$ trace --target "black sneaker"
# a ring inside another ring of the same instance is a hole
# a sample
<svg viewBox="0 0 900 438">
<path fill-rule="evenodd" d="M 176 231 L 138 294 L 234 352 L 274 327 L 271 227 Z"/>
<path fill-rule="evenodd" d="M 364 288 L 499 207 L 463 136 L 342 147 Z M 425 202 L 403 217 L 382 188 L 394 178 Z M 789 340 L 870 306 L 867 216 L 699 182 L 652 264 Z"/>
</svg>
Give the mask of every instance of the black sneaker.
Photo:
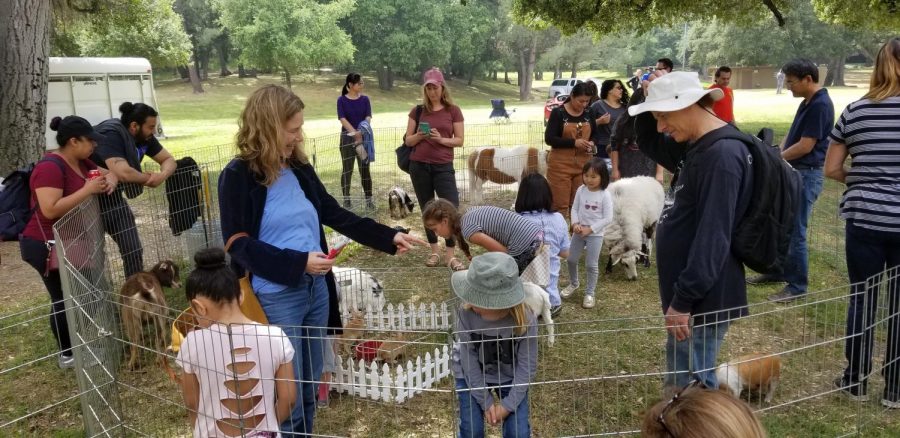
<svg viewBox="0 0 900 438">
<path fill-rule="evenodd" d="M 368 199 L 366 202 L 366 209 L 369 211 L 375 211 L 376 209 L 376 205 L 372 199 Z"/>
<path fill-rule="evenodd" d="M 796 300 L 800 299 L 806 296 L 806 293 L 795 294 L 787 290 L 787 288 L 783 288 L 780 292 L 770 295 L 768 298 L 769 301 L 779 303 L 789 303 Z"/>
<path fill-rule="evenodd" d="M 350 210 L 352 209 L 352 202 L 348 199 L 345 198 L 343 201 L 343 208 Z"/>
<path fill-rule="evenodd" d="M 868 401 L 866 382 L 857 382 L 855 383 L 849 382 L 844 376 L 834 379 L 834 385 L 838 388 L 852 400 L 862 402 Z M 884 399 L 882 403 L 884 404 Z"/>
<path fill-rule="evenodd" d="M 883 395 L 881 403 L 885 407 L 892 409 L 900 409 L 900 392 L 892 392 L 885 389 Z"/>
<path fill-rule="evenodd" d="M 555 306 L 551 306 L 550 310 L 551 316 L 552 318 L 556 318 L 560 313 L 561 315 L 562 307 L 561 305 L 557 305 Z"/>
<path fill-rule="evenodd" d="M 757 285 L 772 283 L 780 283 L 785 282 L 785 280 L 777 276 L 769 274 L 761 274 L 751 277 L 747 278 L 746 281 L 748 284 Z"/>
</svg>

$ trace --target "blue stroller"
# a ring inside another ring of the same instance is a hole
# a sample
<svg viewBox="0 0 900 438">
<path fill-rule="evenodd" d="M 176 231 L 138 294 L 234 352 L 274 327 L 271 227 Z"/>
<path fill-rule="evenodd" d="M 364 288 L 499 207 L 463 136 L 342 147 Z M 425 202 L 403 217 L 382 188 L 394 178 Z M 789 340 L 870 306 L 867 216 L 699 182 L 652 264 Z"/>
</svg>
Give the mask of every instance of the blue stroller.
<svg viewBox="0 0 900 438">
<path fill-rule="evenodd" d="M 515 108 L 511 111 L 507 111 L 505 108 L 505 101 L 502 99 L 491 99 L 492 111 L 489 117 L 492 120 L 496 123 L 506 122 L 510 122 L 510 115 L 515 112 Z"/>
</svg>

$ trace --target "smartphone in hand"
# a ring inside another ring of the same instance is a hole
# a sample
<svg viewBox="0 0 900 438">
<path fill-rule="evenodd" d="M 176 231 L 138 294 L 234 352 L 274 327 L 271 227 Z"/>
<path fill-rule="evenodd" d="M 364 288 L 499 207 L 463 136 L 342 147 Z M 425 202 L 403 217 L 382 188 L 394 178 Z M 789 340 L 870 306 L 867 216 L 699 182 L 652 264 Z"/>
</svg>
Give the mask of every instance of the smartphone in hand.
<svg viewBox="0 0 900 438">
<path fill-rule="evenodd" d="M 423 135 L 430 136 L 430 124 L 427 122 L 420 122 L 419 125 L 419 129 L 418 127 L 419 132 L 423 134 Z"/>
</svg>

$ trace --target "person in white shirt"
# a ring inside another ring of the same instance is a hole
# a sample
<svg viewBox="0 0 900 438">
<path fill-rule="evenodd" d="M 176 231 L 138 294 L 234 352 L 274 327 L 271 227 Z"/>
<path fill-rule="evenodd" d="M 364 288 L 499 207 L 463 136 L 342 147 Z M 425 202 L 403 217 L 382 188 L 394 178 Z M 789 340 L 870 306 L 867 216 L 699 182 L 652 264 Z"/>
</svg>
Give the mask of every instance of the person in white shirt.
<svg viewBox="0 0 900 438">
<path fill-rule="evenodd" d="M 582 176 L 583 185 L 577 189 L 571 212 L 572 236 L 568 264 L 570 284 L 559 293 L 564 299 L 570 296 L 579 288 L 578 265 L 583 251 L 585 252 L 586 278 L 586 285 L 582 307 L 593 308 L 595 304 L 595 290 L 599 274 L 599 258 L 603 240 L 603 230 L 613 221 L 613 203 L 610 195 L 606 190 L 610 181 L 608 169 L 603 159 L 595 158 L 584 165 Z"/>
</svg>

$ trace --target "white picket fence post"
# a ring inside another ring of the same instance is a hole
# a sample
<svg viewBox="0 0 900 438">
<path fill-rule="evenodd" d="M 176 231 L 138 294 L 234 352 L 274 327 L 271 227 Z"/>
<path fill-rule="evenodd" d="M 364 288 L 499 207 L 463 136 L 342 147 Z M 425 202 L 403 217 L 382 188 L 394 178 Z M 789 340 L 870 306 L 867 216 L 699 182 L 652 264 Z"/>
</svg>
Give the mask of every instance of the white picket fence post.
<svg viewBox="0 0 900 438">
<path fill-rule="evenodd" d="M 450 375 L 450 348 L 445 345 L 425 354 L 424 359 L 420 356 L 413 361 L 408 359 L 404 367 L 399 364 L 396 368 L 374 361 L 367 365 L 364 360 L 355 361 L 351 358 L 343 359 L 338 356 L 337 367 L 331 386 L 335 391 L 369 399 L 402 403 L 425 390 L 432 388 L 445 378 Z"/>
<path fill-rule="evenodd" d="M 384 309 L 375 310 L 368 306 L 365 315 L 365 325 L 368 330 L 397 330 L 401 331 L 420 330 L 446 330 L 451 327 L 450 316 L 450 311 L 446 302 L 442 302 L 439 306 L 435 303 L 426 304 L 422 303 L 418 305 L 401 303 L 397 306 L 389 302 Z M 345 324 L 351 317 L 350 310 L 342 309 L 342 318 Z"/>
</svg>

